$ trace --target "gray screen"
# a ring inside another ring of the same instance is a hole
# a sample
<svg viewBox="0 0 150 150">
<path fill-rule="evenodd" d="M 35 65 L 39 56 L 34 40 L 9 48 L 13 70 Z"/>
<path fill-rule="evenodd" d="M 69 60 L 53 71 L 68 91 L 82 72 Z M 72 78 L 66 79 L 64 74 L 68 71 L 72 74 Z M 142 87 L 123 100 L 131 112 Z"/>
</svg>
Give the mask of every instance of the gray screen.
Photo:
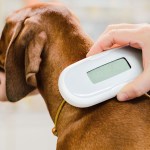
<svg viewBox="0 0 150 150">
<path fill-rule="evenodd" d="M 131 67 L 125 58 L 121 58 L 119 59 L 118 59 L 114 61 L 110 62 L 106 64 L 96 68 L 88 72 L 87 73 L 88 76 L 93 83 L 97 83 L 105 80 L 115 76 L 130 69 L 131 69 Z"/>
</svg>

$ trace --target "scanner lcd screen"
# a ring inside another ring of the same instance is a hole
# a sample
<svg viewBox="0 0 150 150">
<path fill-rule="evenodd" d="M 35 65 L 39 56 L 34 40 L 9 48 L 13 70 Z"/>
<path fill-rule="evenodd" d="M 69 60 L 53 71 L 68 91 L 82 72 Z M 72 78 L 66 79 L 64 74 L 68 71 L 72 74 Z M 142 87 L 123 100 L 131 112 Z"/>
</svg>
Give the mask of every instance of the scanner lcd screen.
<svg viewBox="0 0 150 150">
<path fill-rule="evenodd" d="M 89 78 L 92 82 L 93 83 L 95 84 L 103 81 L 113 77 L 130 69 L 131 69 L 131 67 L 128 61 L 124 58 L 119 58 L 121 59 L 118 59 L 103 65 L 87 72 L 87 74 Z"/>
</svg>

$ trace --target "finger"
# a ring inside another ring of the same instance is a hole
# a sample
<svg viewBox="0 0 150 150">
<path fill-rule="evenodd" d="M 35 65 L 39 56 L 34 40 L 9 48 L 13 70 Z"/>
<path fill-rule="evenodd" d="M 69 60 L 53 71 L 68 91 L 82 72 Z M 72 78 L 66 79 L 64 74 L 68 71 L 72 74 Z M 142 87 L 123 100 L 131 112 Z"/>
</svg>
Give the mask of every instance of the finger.
<svg viewBox="0 0 150 150">
<path fill-rule="evenodd" d="M 90 50 L 87 55 L 87 57 L 109 49 L 115 44 L 117 44 L 121 46 L 127 45 L 131 43 L 140 43 L 137 41 L 139 41 L 136 31 L 136 29 L 116 29 L 118 30 L 113 30 L 101 36 L 95 43 Z"/>
<path fill-rule="evenodd" d="M 133 81 L 125 86 L 122 90 L 121 88 L 121 91 L 118 93 L 117 98 L 120 101 L 124 101 L 128 100 L 141 96 L 146 93 L 150 90 L 150 69 L 145 70 L 139 77 L 138 77 Z"/>
<path fill-rule="evenodd" d="M 144 44 L 144 47 L 142 48 L 143 54 L 142 52 L 143 62 L 143 66 L 145 70 L 149 69 L 150 67 L 150 46 L 146 44 Z"/>
<path fill-rule="evenodd" d="M 137 43 L 130 43 L 130 46 L 138 49 L 141 49 L 141 45 Z"/>
<path fill-rule="evenodd" d="M 104 34 L 112 30 L 119 29 L 134 29 L 139 27 L 139 24 L 131 24 L 124 23 L 120 24 L 116 24 L 108 25 L 106 29 L 103 33 Z"/>
</svg>

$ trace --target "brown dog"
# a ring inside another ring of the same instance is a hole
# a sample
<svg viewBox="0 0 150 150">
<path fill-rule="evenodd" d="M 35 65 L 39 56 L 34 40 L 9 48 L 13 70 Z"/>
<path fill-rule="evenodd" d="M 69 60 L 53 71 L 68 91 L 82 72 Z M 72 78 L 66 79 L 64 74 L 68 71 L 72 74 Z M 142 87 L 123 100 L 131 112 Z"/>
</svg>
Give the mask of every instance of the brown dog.
<svg viewBox="0 0 150 150">
<path fill-rule="evenodd" d="M 78 21 L 70 11 L 60 4 L 47 4 L 44 3 L 24 8 L 14 13 L 8 18 L 4 29 L 2 35 L 0 43 L 0 62 L 1 66 L 5 65 L 6 77 L 6 86 L 7 96 L 10 101 L 16 101 L 21 99 L 34 89 L 38 88 L 46 103 L 52 119 L 54 119 L 58 108 L 63 99 L 58 90 L 58 79 L 61 72 L 65 67 L 81 59 L 85 58 L 89 49 L 93 43 L 87 35 L 83 31 L 80 26 Z M 57 149 L 60 150 L 150 150 L 150 100 L 145 96 L 143 96 L 134 100 L 126 102 L 118 102 L 115 98 L 92 107 L 81 109 L 73 107 L 66 103 L 60 114 L 57 125 L 58 137 Z"/>
</svg>

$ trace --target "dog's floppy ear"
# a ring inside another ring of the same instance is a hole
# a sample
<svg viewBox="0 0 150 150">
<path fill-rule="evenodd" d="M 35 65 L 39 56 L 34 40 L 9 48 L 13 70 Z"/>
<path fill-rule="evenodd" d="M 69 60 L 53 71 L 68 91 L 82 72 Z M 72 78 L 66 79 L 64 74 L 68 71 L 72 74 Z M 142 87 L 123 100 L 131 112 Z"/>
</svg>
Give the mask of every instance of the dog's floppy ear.
<svg viewBox="0 0 150 150">
<path fill-rule="evenodd" d="M 40 34 L 35 35 L 34 39 L 32 39 L 27 48 L 25 52 L 25 68 L 26 80 L 27 84 L 33 86 L 33 87 L 37 87 L 36 73 L 38 73 L 41 61 L 41 56 L 40 58 L 43 49 L 44 49 L 45 44 L 46 40 L 46 35 L 44 31 L 42 32 L 38 33 Z"/>
<path fill-rule="evenodd" d="M 7 22 L 3 30 L 2 35 L 0 41 L 0 67 L 4 69 L 4 66 L 6 54 L 10 46 L 13 42 L 19 33 L 22 27 L 23 22 L 21 21 L 17 23 L 9 22 L 11 23 Z"/>
<path fill-rule="evenodd" d="M 9 101 L 15 102 L 23 98 L 24 97 L 36 88 L 36 73 L 38 72 L 41 59 L 40 60 L 40 56 L 44 46 L 46 35 L 42 32 L 39 33 L 33 32 L 35 30 L 30 26 L 25 26 L 24 24 L 24 29 L 21 30 L 20 33 L 16 30 L 19 33 L 17 37 L 10 44 L 9 48 L 7 52 L 5 63 L 6 79 L 6 94 Z"/>
</svg>

